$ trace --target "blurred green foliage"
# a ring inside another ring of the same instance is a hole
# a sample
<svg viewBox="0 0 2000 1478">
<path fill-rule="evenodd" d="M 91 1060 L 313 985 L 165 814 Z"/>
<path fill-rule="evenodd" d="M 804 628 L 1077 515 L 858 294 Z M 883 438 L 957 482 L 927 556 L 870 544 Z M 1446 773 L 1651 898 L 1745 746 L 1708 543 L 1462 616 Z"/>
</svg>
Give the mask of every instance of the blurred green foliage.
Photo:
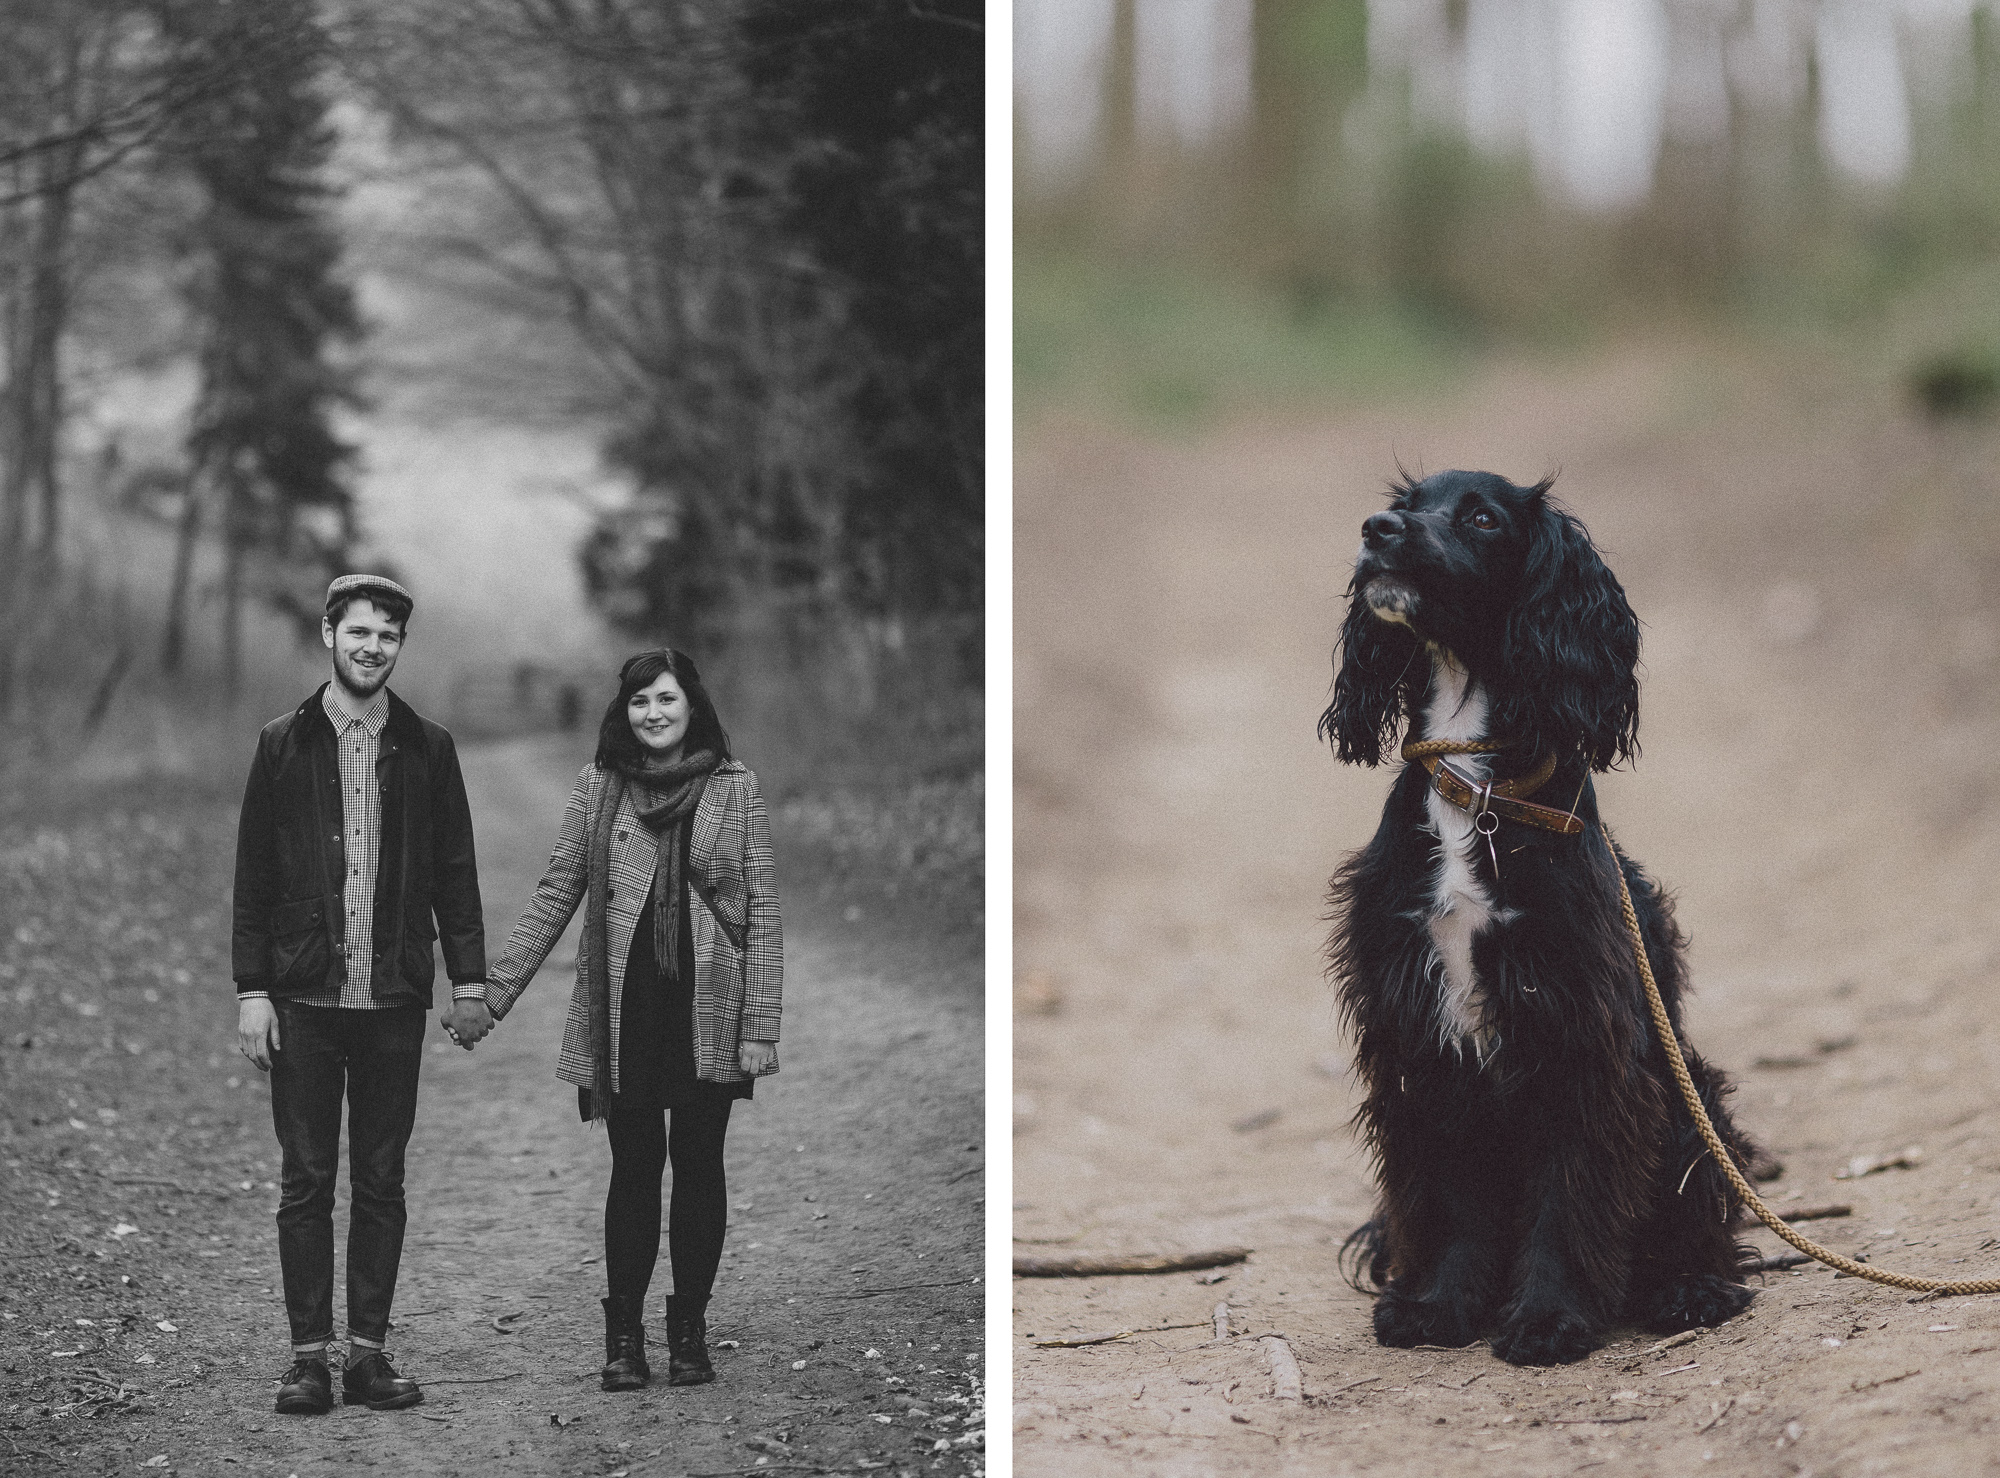
<svg viewBox="0 0 2000 1478">
<path fill-rule="evenodd" d="M 2000 43 L 1991 4 L 1974 12 L 1968 46 L 1922 71 L 1912 53 L 1911 167 L 1895 186 L 1861 187 L 1836 174 L 1817 141 L 1817 73 L 1788 112 L 1733 103 L 1725 136 L 1665 141 L 1647 200 L 1622 214 L 1590 215 L 1550 195 L 1524 157 L 1482 153 L 1454 129 L 1423 121 L 1403 75 L 1370 75 L 1366 0 L 1258 0 L 1255 13 L 1254 117 L 1227 141 L 1200 150 L 1139 136 L 1130 110 L 1130 13 L 1123 11 L 1107 70 L 1108 111 L 1090 167 L 1061 182 L 1020 175 L 1016 193 L 1016 371 L 1021 410 L 1077 402 L 1159 423 L 1194 423 L 1243 405 L 1397 395 L 1448 385 L 1485 351 L 1559 353 L 1628 333 L 1711 331 L 1821 344 L 1872 376 L 1894 377 L 1917 405 L 1938 403 L 1922 382 L 1941 365 L 2000 365 Z M 1946 387 L 1953 414 L 1975 414 L 1998 401 Z"/>
</svg>

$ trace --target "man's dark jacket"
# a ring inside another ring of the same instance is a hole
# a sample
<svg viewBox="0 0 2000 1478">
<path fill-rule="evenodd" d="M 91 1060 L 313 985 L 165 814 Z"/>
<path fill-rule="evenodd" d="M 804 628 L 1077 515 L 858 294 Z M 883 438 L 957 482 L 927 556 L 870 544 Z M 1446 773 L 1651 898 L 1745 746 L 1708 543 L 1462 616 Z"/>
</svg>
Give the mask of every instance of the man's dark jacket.
<svg viewBox="0 0 2000 1478">
<path fill-rule="evenodd" d="M 337 988 L 345 982 L 343 881 L 347 874 L 336 734 L 323 708 L 324 685 L 295 710 L 267 724 L 260 735 L 239 819 L 234 898 L 233 973 L 239 991 L 266 990 L 276 999 Z M 439 942 L 452 981 L 483 981 L 486 971 L 482 916 L 468 803 L 453 741 L 445 728 L 422 718 L 391 692 L 375 775 L 381 788 L 381 832 L 374 894 L 372 996 L 376 1001 L 430 1005 L 435 971 L 432 940 Z"/>
</svg>

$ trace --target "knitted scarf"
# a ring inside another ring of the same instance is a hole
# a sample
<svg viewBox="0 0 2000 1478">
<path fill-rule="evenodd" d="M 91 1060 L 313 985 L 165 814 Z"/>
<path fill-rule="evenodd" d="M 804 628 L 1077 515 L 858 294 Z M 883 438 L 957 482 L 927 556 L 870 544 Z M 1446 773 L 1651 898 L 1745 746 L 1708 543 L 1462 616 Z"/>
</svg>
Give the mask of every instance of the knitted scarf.
<svg viewBox="0 0 2000 1478">
<path fill-rule="evenodd" d="M 616 765 L 607 774 L 607 784 L 588 839 L 588 877 L 585 924 L 593 1075 L 591 1121 L 604 1119 L 611 1090 L 610 970 L 607 927 L 610 847 L 617 813 L 629 786 L 637 788 L 634 799 L 638 817 L 657 837 L 656 862 L 652 888 L 655 960 L 665 979 L 676 980 L 679 966 L 679 901 L 684 881 L 681 868 L 682 828 L 690 825 L 709 775 L 720 762 L 715 754 L 704 749 L 670 762 L 643 761 Z"/>
</svg>

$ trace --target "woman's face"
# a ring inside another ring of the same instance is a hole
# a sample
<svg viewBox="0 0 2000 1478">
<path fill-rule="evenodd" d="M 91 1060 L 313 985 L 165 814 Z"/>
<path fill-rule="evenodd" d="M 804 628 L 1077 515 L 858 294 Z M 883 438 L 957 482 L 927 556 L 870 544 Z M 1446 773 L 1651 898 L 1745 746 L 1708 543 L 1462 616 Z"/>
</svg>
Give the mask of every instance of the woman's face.
<svg viewBox="0 0 2000 1478">
<path fill-rule="evenodd" d="M 634 693 L 628 701 L 627 715 L 634 734 L 652 759 L 679 759 L 689 724 L 691 706 L 676 677 L 664 672 L 648 686 Z"/>
</svg>

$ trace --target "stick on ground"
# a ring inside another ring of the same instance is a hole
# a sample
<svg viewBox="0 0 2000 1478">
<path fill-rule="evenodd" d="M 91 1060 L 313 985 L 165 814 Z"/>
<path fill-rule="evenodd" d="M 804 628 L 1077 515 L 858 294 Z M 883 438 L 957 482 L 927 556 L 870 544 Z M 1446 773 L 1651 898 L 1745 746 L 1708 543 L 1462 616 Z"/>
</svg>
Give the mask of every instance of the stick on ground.
<svg viewBox="0 0 2000 1478">
<path fill-rule="evenodd" d="M 1214 1336 L 1219 1341 L 1229 1337 L 1230 1308 L 1226 1301 L 1220 1301 L 1214 1307 L 1212 1317 Z"/>
<path fill-rule="evenodd" d="M 1016 1256 L 1013 1260 L 1013 1274 L 1018 1277 L 1073 1277 L 1160 1273 L 1202 1269 L 1244 1262 L 1250 1254 L 1251 1248 L 1230 1248 L 1182 1253 L 1148 1253 L 1117 1255 L 1070 1254 Z"/>
<path fill-rule="evenodd" d="M 1300 1371 L 1287 1341 L 1282 1336 L 1263 1336 L 1263 1343 L 1272 1374 L 1274 1399 L 1293 1402 L 1302 1401 L 1302 1383 Z"/>
</svg>

